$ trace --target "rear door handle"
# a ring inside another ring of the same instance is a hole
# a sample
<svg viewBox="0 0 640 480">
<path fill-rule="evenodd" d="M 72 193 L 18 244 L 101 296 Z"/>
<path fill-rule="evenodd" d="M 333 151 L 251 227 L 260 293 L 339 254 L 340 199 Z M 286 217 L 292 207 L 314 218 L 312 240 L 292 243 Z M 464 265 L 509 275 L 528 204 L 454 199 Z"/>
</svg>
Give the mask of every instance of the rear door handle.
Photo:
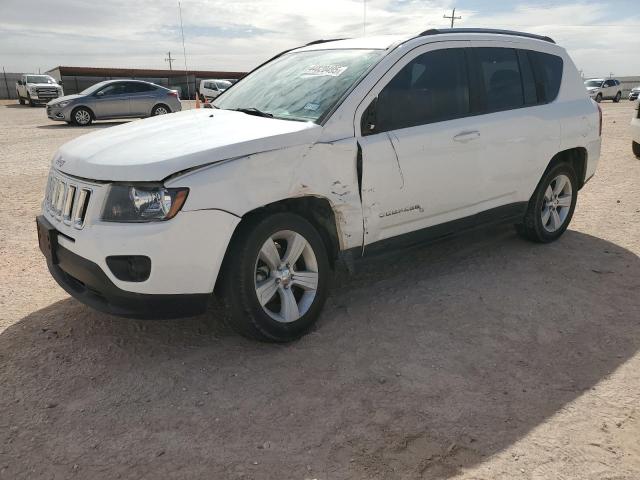
<svg viewBox="0 0 640 480">
<path fill-rule="evenodd" d="M 454 141 L 464 143 L 477 139 L 481 136 L 479 131 L 464 131 L 454 136 L 453 139 Z"/>
</svg>

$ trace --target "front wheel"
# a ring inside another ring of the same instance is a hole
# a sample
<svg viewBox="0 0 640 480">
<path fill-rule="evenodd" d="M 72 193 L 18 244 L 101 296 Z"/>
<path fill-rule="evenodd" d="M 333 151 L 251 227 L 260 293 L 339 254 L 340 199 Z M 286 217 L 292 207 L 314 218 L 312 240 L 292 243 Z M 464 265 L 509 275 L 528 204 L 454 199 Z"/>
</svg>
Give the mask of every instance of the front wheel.
<svg viewBox="0 0 640 480">
<path fill-rule="evenodd" d="M 620 101 L 621 97 L 621 92 L 617 92 L 616 96 L 614 97 L 613 102 L 618 103 Z"/>
<path fill-rule="evenodd" d="M 73 111 L 71 117 L 74 124 L 78 126 L 87 126 L 91 124 L 93 119 L 91 112 L 87 108 L 79 107 Z"/>
<path fill-rule="evenodd" d="M 304 218 L 292 213 L 279 213 L 268 216 L 250 219 L 241 224 L 227 255 L 222 275 L 222 295 L 228 311 L 227 321 L 234 330 L 243 335 L 257 340 L 273 342 L 286 342 L 298 338 L 307 332 L 317 320 L 328 293 L 331 272 L 326 247 L 318 231 Z"/>
<path fill-rule="evenodd" d="M 23 97 L 19 96 L 18 99 L 20 105 L 24 105 L 25 103 L 25 101 Z"/>
<path fill-rule="evenodd" d="M 634 154 L 637 158 L 640 158 L 640 143 L 633 141 L 632 142 L 632 150 Z"/>
<path fill-rule="evenodd" d="M 595 100 L 598 104 L 599 103 L 602 101 L 602 97 L 603 98 L 601 93 L 598 93 L 595 98 Z"/>
<path fill-rule="evenodd" d="M 576 204 L 578 191 L 575 171 L 570 164 L 562 163 L 553 167 L 544 175 L 529 202 L 527 212 L 521 224 L 516 225 L 516 230 L 522 237 L 535 242 L 546 243 L 553 241 L 560 237 L 567 228 L 571 220 Z"/>
<path fill-rule="evenodd" d="M 35 107 L 35 104 L 31 97 L 29 93 L 27 95 L 27 99 L 29 103 L 30 108 L 31 107 Z"/>
</svg>

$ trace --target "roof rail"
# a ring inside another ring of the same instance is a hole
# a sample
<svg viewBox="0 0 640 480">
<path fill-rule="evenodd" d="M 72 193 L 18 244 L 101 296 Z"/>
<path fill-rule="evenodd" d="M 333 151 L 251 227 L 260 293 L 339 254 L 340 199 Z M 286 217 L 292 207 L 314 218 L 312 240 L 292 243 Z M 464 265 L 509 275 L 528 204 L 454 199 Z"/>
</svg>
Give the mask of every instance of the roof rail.
<svg viewBox="0 0 640 480">
<path fill-rule="evenodd" d="M 306 44 L 303 46 L 309 46 L 319 44 L 336 41 L 344 40 L 347 38 L 338 38 L 334 39 L 322 39 L 313 41 Z"/>
<path fill-rule="evenodd" d="M 507 30 L 484 28 L 451 28 L 447 29 L 430 29 L 423 32 L 418 36 L 426 36 L 451 33 L 474 33 L 497 34 L 511 35 L 541 40 L 555 44 L 555 41 L 551 38 L 547 36 L 543 36 L 525 32 Z"/>
</svg>

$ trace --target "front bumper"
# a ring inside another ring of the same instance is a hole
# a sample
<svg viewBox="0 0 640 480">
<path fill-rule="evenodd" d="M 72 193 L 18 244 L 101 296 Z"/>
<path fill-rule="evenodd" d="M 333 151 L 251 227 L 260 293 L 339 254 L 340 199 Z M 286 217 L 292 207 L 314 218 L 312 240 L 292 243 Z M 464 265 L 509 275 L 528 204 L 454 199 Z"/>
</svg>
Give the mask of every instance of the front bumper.
<svg viewBox="0 0 640 480">
<path fill-rule="evenodd" d="M 632 101 L 633 100 L 637 100 L 639 98 L 640 94 L 640 92 L 631 92 L 629 95 L 628 99 Z"/>
<path fill-rule="evenodd" d="M 130 318 L 145 319 L 154 318 L 161 319 L 187 317 L 205 313 L 211 294 L 167 294 L 163 295 L 135 293 L 123 290 L 113 284 L 98 265 L 58 245 L 55 252 L 56 260 L 48 259 L 47 264 L 51 275 L 64 290 L 79 301 L 99 311 L 114 315 Z"/>
<path fill-rule="evenodd" d="M 640 118 L 636 117 L 632 119 L 631 124 L 631 134 L 633 142 L 640 144 Z M 634 114 L 638 115 L 638 111 L 634 111 Z"/>
<path fill-rule="evenodd" d="M 71 109 L 68 105 L 64 107 L 59 107 L 54 104 L 53 105 L 47 104 L 46 109 L 48 119 L 59 121 L 71 121 L 70 115 Z"/>
</svg>

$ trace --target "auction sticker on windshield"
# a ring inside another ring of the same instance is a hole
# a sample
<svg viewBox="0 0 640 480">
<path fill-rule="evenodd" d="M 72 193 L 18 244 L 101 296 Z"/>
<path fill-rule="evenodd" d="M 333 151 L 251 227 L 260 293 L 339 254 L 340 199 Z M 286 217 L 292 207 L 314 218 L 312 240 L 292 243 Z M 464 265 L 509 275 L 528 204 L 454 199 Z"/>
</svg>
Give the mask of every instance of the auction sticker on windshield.
<svg viewBox="0 0 640 480">
<path fill-rule="evenodd" d="M 336 77 L 341 75 L 347 68 L 347 66 L 333 65 L 311 65 L 306 69 L 302 72 L 302 76 L 331 76 Z"/>
</svg>

